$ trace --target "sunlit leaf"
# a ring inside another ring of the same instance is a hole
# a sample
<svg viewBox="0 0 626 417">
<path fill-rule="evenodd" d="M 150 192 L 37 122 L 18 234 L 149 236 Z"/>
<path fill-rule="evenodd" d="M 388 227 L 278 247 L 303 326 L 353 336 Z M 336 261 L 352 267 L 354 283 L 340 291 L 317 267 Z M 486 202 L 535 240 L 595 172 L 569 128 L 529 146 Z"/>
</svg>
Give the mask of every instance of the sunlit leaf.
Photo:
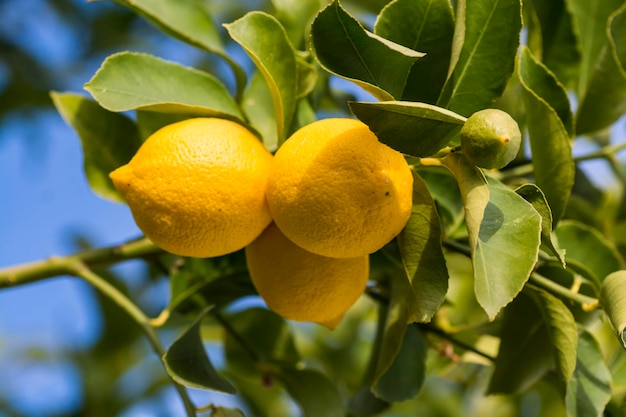
<svg viewBox="0 0 626 417">
<path fill-rule="evenodd" d="M 561 263 L 564 269 L 566 265 L 565 256 L 565 250 L 558 247 L 552 233 L 553 223 L 550 208 L 543 192 L 534 184 L 525 184 L 514 190 L 527 201 L 532 204 L 535 209 L 542 217 L 541 228 L 541 237 L 542 243 Z"/>
<path fill-rule="evenodd" d="M 51 96 L 55 106 L 66 122 L 74 128 L 81 141 L 83 153 L 83 168 L 90 186 L 94 192 L 102 197 L 115 201 L 124 202 L 123 197 L 118 193 L 108 175 L 111 171 L 128 162 L 136 152 L 142 142 L 139 136 L 137 128 L 133 122 L 125 116 L 107 111 L 92 100 L 78 94 L 52 92 Z"/>
<path fill-rule="evenodd" d="M 453 42 L 451 67 L 443 90 L 437 104 L 467 117 L 477 111 L 490 106 L 503 92 L 509 79 L 513 73 L 516 55 L 520 42 L 521 20 L 521 5 L 519 0 L 488 0 L 476 1 L 458 0 L 456 7 L 456 23 Z"/>
<path fill-rule="evenodd" d="M 200 326 L 202 319 L 206 313 L 206 310 L 200 314 L 196 320 L 170 347 L 163 358 L 167 372 L 177 382 L 188 387 L 220 391 L 232 394 L 236 392 L 235 388 L 215 370 L 207 355 L 200 336 Z"/>
<path fill-rule="evenodd" d="M 542 63 L 546 65 L 567 88 L 575 87 L 581 56 L 574 28 L 573 16 L 567 8 L 564 0 L 540 1 L 523 2 L 525 10 L 530 17 L 524 22 L 529 34 L 528 45 L 535 56 L 539 57 Z M 536 44 L 532 41 L 536 37 Z"/>
<path fill-rule="evenodd" d="M 582 97 L 576 120 L 576 129 L 578 134 L 594 132 L 608 127 L 622 116 L 626 111 L 626 72 L 623 65 L 626 60 L 626 49 L 622 48 L 626 35 L 626 4 L 609 18 L 608 27 L 605 37 L 608 37 L 604 46 L 598 55 L 593 71 L 589 75 L 587 89 Z"/>
<path fill-rule="evenodd" d="M 554 222 L 558 222 L 562 216 L 570 196 L 575 174 L 575 170 L 569 134 L 563 119 L 567 124 L 568 117 L 564 107 L 559 112 L 552 106 L 563 107 L 562 99 L 565 94 L 562 88 L 544 66 L 535 59 L 528 48 L 523 48 L 519 63 L 519 76 L 523 91 L 522 96 L 526 110 L 527 125 L 530 141 L 535 180 L 537 185 L 541 188 L 550 206 Z"/>
<path fill-rule="evenodd" d="M 283 383 L 288 392 L 300 407 L 304 417 L 323 417 L 344 415 L 345 409 L 341 396 L 335 384 L 324 375 L 317 371 L 305 369 L 288 369 L 286 368 L 281 370 L 277 376 Z"/>
<path fill-rule="evenodd" d="M 521 291 L 537 261 L 541 237 L 541 216 L 533 206 L 512 190 L 494 180 L 487 181 L 481 171 L 469 162 L 462 154 L 454 153 L 447 156 L 443 161 L 445 166 L 451 170 L 457 179 L 464 203 L 467 227 L 474 271 L 476 297 L 488 316 L 493 320 L 501 308 L 510 302 Z"/>
<path fill-rule="evenodd" d="M 612 327 L 618 339 L 626 350 L 626 270 L 621 270 L 609 274 L 604 280 L 601 287 L 600 302 L 609 319 Z"/>
<path fill-rule="evenodd" d="M 566 400 L 567 413 L 568 417 L 602 417 L 605 407 L 611 397 L 611 385 L 612 379 L 611 374 L 604 361 L 603 353 L 599 343 L 589 332 L 583 331 L 578 338 L 576 369 L 568 385 Z"/>
<path fill-rule="evenodd" d="M 576 366 L 576 348 L 578 340 L 578 332 L 575 320 L 572 314 L 562 301 L 557 298 L 546 291 L 538 288 L 532 288 L 528 292 L 540 310 L 551 344 L 557 377 L 561 393 L 565 397 L 569 381 L 573 374 Z"/>
<path fill-rule="evenodd" d="M 420 392 L 425 379 L 426 367 L 427 344 L 420 330 L 414 325 L 409 325 L 406 329 L 401 346 L 393 362 L 387 371 L 380 377 L 372 388 L 373 393 L 384 400 L 390 402 L 396 402 L 405 401 L 416 397 Z"/>
<path fill-rule="evenodd" d="M 298 91 L 298 73 L 295 52 L 287 37 L 285 30 L 277 19 L 263 12 L 254 11 L 247 14 L 241 18 L 225 26 L 230 36 L 243 47 L 265 79 L 272 97 L 277 127 L 277 132 L 279 143 L 283 141 L 288 133 L 295 110 Z"/>
<path fill-rule="evenodd" d="M 271 150 L 277 149 L 278 145 L 278 138 L 276 118 L 271 94 L 266 81 L 260 72 L 256 72 L 251 78 L 250 82 L 245 91 L 241 102 L 241 106 L 248 120 L 253 127 L 259 131 L 262 137 L 264 145 Z"/>
<path fill-rule="evenodd" d="M 589 90 L 588 85 L 602 54 L 607 42 L 607 28 L 606 23 L 613 12 L 621 6 L 623 0 L 605 0 L 600 2 L 584 0 L 565 0 L 568 9 L 571 13 L 574 20 L 574 31 L 578 38 L 578 42 L 581 55 L 581 60 L 577 90 L 579 98 L 584 97 Z"/>
<path fill-rule="evenodd" d="M 275 10 L 274 15 L 281 23 L 285 29 L 292 44 L 297 48 L 303 47 L 307 26 L 322 6 L 321 0 L 271 0 Z"/>
<path fill-rule="evenodd" d="M 408 155 L 423 157 L 429 156 L 434 154 L 447 144 L 454 135 L 459 132 L 466 119 L 455 113 L 442 108 L 424 103 L 420 103 L 396 101 L 387 101 L 374 103 L 360 102 L 349 102 L 350 110 L 362 121 L 367 124 L 376 135 L 380 141 L 399 151 Z"/>
<path fill-rule="evenodd" d="M 169 35 L 195 46 L 218 55 L 226 61 L 233 71 L 238 87 L 238 92 L 242 90 L 246 83 L 246 76 L 243 70 L 230 56 L 225 50 L 207 3 L 195 0 L 112 0 L 113 2 L 123 6 L 142 16 Z"/>
<path fill-rule="evenodd" d="M 315 54 L 321 65 L 330 72 L 354 82 L 380 100 L 401 99 L 412 66 L 423 54 L 390 41 L 365 30 L 359 22 L 342 8 L 337 0 L 333 0 L 328 6 L 317 15 L 311 27 L 311 39 Z"/>
<path fill-rule="evenodd" d="M 224 85 L 212 75 L 196 69 L 182 66 L 147 54 L 130 52 L 121 52 L 108 57 L 93 77 L 85 86 L 101 106 L 109 110 L 118 112 L 137 109 L 173 113 L 192 114 L 198 116 L 213 116 L 241 120 L 242 116 L 240 110 Z"/>
<path fill-rule="evenodd" d="M 431 320 L 445 298 L 448 287 L 448 274 L 442 248 L 442 239 L 440 221 L 435 204 L 424 181 L 418 175 L 414 173 L 413 204 L 411 216 L 406 226 L 398 237 L 398 243 L 406 275 L 410 283 L 411 295 L 415 299 L 414 308 L 410 312 L 409 321 L 427 322 Z"/>
<path fill-rule="evenodd" d="M 454 22 L 452 10 L 448 0 L 415 1 L 411 0 L 395 0 L 388 3 L 378 15 L 374 29 L 375 33 L 385 38 L 414 50 L 426 53 L 426 55 L 415 63 L 412 68 L 401 99 L 418 102 L 436 103 L 445 81 L 450 59 L 454 29 Z"/>
</svg>

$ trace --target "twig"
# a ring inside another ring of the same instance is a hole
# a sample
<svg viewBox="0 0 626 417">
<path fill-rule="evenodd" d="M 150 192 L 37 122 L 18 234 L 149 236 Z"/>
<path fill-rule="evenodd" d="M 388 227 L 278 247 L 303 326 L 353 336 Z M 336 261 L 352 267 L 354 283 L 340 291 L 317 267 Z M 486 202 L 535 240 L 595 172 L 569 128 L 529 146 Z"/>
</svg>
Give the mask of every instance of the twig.
<svg viewBox="0 0 626 417">
<path fill-rule="evenodd" d="M 15 286 L 22 285 L 53 277 L 74 274 L 69 265 L 80 263 L 89 267 L 104 266 L 130 259 L 140 258 L 163 252 L 145 237 L 116 246 L 86 250 L 67 256 L 60 257 L 54 256 L 47 259 L 0 269 L 0 289 Z"/>
<path fill-rule="evenodd" d="M 163 357 L 166 353 L 154 329 L 150 324 L 150 320 L 128 297 L 107 281 L 92 271 L 84 264 L 78 261 L 66 257 L 66 270 L 83 279 L 92 285 L 121 308 L 139 325 L 146 336 L 153 350 L 163 363 Z M 196 417 L 196 412 L 195 408 L 185 388 L 170 378 L 178 394 L 182 401 L 188 417 Z"/>
</svg>

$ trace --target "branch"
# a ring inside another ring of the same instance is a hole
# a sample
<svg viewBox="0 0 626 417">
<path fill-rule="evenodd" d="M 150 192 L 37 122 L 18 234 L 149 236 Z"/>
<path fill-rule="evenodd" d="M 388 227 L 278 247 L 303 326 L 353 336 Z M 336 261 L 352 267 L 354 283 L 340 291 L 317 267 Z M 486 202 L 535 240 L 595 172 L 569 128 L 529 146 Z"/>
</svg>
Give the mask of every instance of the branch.
<svg viewBox="0 0 626 417">
<path fill-rule="evenodd" d="M 146 238 L 142 238 L 122 244 L 110 247 L 85 250 L 71 255 L 62 257 L 54 256 L 47 259 L 0 269 L 0 289 L 15 286 L 22 285 L 57 276 L 68 275 L 75 275 L 71 265 L 82 264 L 88 267 L 104 266 L 127 260 L 161 253 L 163 251 Z"/>
</svg>

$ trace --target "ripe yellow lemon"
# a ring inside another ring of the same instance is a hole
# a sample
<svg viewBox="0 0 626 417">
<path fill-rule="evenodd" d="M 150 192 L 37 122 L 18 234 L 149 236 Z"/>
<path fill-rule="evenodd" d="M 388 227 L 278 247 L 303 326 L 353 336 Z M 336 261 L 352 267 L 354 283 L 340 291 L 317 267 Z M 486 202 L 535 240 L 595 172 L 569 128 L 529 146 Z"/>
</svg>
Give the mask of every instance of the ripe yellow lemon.
<svg viewBox="0 0 626 417">
<path fill-rule="evenodd" d="M 333 330 L 340 321 L 344 314 L 362 294 L 366 286 L 369 273 L 369 255 L 343 259 L 326 257 L 308 252 L 292 242 L 272 223 L 253 243 L 246 247 L 246 258 L 249 272 L 256 289 L 271 310 L 284 317 L 293 320 L 319 323 Z"/>
<path fill-rule="evenodd" d="M 177 255 L 195 257 L 211 257 L 226 254 L 243 248 L 255 239 L 272 220 L 265 196 L 266 184 L 273 157 L 250 131 L 235 122 L 216 118 L 194 118 L 163 127 L 148 138 L 129 163 L 113 171 L 110 176 L 115 186 L 126 199 L 136 223 L 146 236 L 163 249 Z"/>
<path fill-rule="evenodd" d="M 277 151 L 268 181 L 267 196 L 273 219 L 284 234 L 295 243 L 308 251 L 328 257 L 347 258 L 373 253 L 391 240 L 403 229 L 411 214 L 413 175 L 402 154 L 381 143 L 365 124 L 357 120 L 344 118 L 333 118 L 320 120 L 303 127 L 292 135 Z"/>
</svg>

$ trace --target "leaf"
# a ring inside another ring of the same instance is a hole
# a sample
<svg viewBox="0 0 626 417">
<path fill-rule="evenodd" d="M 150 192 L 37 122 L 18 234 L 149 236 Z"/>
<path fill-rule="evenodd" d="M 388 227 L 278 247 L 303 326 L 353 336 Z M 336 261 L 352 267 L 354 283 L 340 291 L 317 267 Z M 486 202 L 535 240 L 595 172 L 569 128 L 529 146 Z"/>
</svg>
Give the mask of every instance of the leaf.
<svg viewBox="0 0 626 417">
<path fill-rule="evenodd" d="M 226 61 L 231 68 L 235 76 L 238 91 L 242 90 L 246 83 L 246 75 L 244 71 L 229 55 L 224 49 L 218 30 L 213 20 L 207 4 L 201 1 L 193 0 L 111 0 L 115 3 L 125 7 L 137 14 L 142 16 L 169 35 L 182 41 L 216 54 Z"/>
<path fill-rule="evenodd" d="M 343 9 L 337 0 L 333 0 L 329 5 L 318 14 L 311 26 L 311 44 L 319 63 L 328 71 L 354 82 L 380 100 L 391 100 L 401 98 L 412 66 L 416 60 L 425 55 L 385 39 L 365 30 L 360 23 Z"/>
<path fill-rule="evenodd" d="M 380 141 L 399 151 L 408 155 L 423 157 L 429 156 L 434 154 L 447 144 L 454 135 L 459 132 L 466 119 L 461 116 L 442 108 L 424 103 L 419 103 L 396 101 L 377 102 L 379 103 L 355 102 L 349 103 L 351 111 L 362 121 L 367 124 L 376 135 Z"/>
<path fill-rule="evenodd" d="M 539 44 L 533 47 L 529 40 L 529 46 L 536 57 L 540 58 L 541 62 L 552 71 L 562 84 L 569 88 L 574 87 L 577 80 L 581 54 L 578 48 L 578 41 L 574 29 L 573 16 L 567 8 L 564 0 L 556 0 L 550 1 L 535 0 L 523 3 L 525 8 L 533 16 L 525 22 L 529 32 L 529 38 L 533 37 L 533 32 L 538 32 L 538 40 Z"/>
<path fill-rule="evenodd" d="M 225 319 L 233 330 L 225 335 L 224 346 L 226 359 L 231 370 L 235 370 L 243 375 L 252 374 L 258 374 L 265 371 L 269 364 L 275 364 L 281 367 L 294 368 L 300 359 L 289 327 L 285 320 L 276 314 L 266 309 L 258 308 L 249 308 L 227 316 Z M 247 346 L 253 347 L 257 359 L 253 358 Z M 264 363 L 260 364 L 261 359 Z"/>
<path fill-rule="evenodd" d="M 251 125 L 262 135 L 264 145 L 271 150 L 277 149 L 278 145 L 278 138 L 276 117 L 271 94 L 266 81 L 260 72 L 256 72 L 252 77 L 248 86 L 244 93 L 241 105 L 244 112 Z"/>
<path fill-rule="evenodd" d="M 567 9 L 571 12 L 573 19 L 575 33 L 578 38 L 579 47 L 581 52 L 581 61 L 577 91 L 581 102 L 586 92 L 590 91 L 588 85 L 597 64 L 607 41 L 606 29 L 609 16 L 622 4 L 622 0 L 606 0 L 599 2 L 591 2 L 587 0 L 565 0 L 567 5 Z"/>
<path fill-rule="evenodd" d="M 611 397 L 611 374 L 604 361 L 603 353 L 597 340 L 588 331 L 582 331 L 578 339 L 576 368 L 573 376 L 569 383 L 566 399 L 567 417 L 601 417 L 607 404 Z"/>
<path fill-rule="evenodd" d="M 537 305 L 530 296 L 523 292 L 504 310 L 500 336 L 501 340 L 499 350 L 494 365 L 494 370 L 488 388 L 488 394 L 520 394 L 524 392 L 545 375 L 554 365 L 554 357 L 552 343 L 542 315 Z"/>
<path fill-rule="evenodd" d="M 241 18 L 229 24 L 224 25 L 232 39 L 241 45 L 253 61 L 258 69 L 264 77 L 269 88 L 273 101 L 276 119 L 278 139 L 280 144 L 286 138 L 295 110 L 298 85 L 298 73 L 295 52 L 287 37 L 285 30 L 275 18 L 263 12 L 250 12 Z"/>
<path fill-rule="evenodd" d="M 411 217 L 398 238 L 398 244 L 406 276 L 410 284 L 411 293 L 406 295 L 414 297 L 414 307 L 409 313 L 408 321 L 426 322 L 430 321 L 444 300 L 448 287 L 448 274 L 442 248 L 441 224 L 434 201 L 423 179 L 414 173 L 413 202 Z"/>
<path fill-rule="evenodd" d="M 554 223 L 558 222 L 563 215 L 574 183 L 575 170 L 569 134 L 562 118 L 568 119 L 565 114 L 559 114 L 553 105 L 557 107 L 562 107 L 561 99 L 565 93 L 549 71 L 533 57 L 528 48 L 523 48 L 519 63 L 519 76 L 522 87 L 522 96 L 526 110 L 526 118 L 533 164 L 535 181 L 544 194 L 550 206 Z M 561 113 L 566 112 L 561 108 Z"/>
<path fill-rule="evenodd" d="M 222 407 L 214 407 L 211 412 L 210 417 L 245 417 L 245 416 L 241 410 L 237 409 Z"/>
<path fill-rule="evenodd" d="M 304 43 L 307 28 L 309 24 L 319 10 L 321 6 L 320 0 L 271 0 L 275 10 L 274 15 L 281 23 L 289 37 L 291 43 L 297 48 L 301 48 Z"/>
<path fill-rule="evenodd" d="M 564 268 L 566 267 L 565 254 L 565 250 L 558 247 L 557 242 L 553 239 L 552 230 L 553 224 L 551 211 L 544 194 L 535 184 L 524 184 L 516 189 L 515 191 L 528 202 L 532 204 L 536 211 L 540 214 L 542 219 L 541 226 L 541 236 L 542 244 L 557 258 Z"/>
<path fill-rule="evenodd" d="M 566 252 L 566 260 L 579 263 L 584 266 L 592 273 L 594 277 L 593 281 L 597 286 L 608 274 L 624 268 L 624 261 L 614 245 L 604 237 L 601 233 L 594 229 L 581 223 L 570 221 L 564 221 L 555 229 L 555 233 L 560 245 Z"/>
<path fill-rule="evenodd" d="M 520 42 L 521 20 L 521 5 L 519 0 L 491 0 L 475 1 L 459 0 L 457 4 L 456 23 L 453 42 L 451 67 L 444 87 L 437 104 L 465 116 L 490 106 L 503 92 L 509 79 L 513 73 L 516 55 Z"/>
<path fill-rule="evenodd" d="M 123 197 L 118 193 L 108 175 L 111 171 L 128 162 L 136 152 L 142 143 L 135 124 L 126 116 L 110 112 L 102 108 L 92 100 L 77 94 L 52 92 L 51 97 L 55 106 L 66 122 L 74 128 L 81 141 L 83 152 L 83 165 L 85 174 L 92 190 L 101 197 L 120 202 L 124 201 Z"/>
<path fill-rule="evenodd" d="M 621 270 L 609 274 L 604 280 L 602 284 L 600 296 L 600 303 L 605 312 L 618 339 L 626 350 L 626 270 Z"/>
<path fill-rule="evenodd" d="M 607 43 L 598 55 L 596 63 L 589 77 L 589 81 L 584 95 L 580 101 L 580 105 L 576 117 L 577 134 L 591 133 L 608 127 L 622 116 L 626 111 L 626 72 L 622 64 L 626 61 L 626 49 L 617 49 L 616 38 L 619 43 L 626 37 L 626 4 L 610 17 L 606 36 L 608 36 Z"/>
<path fill-rule="evenodd" d="M 137 109 L 169 113 L 180 113 L 198 116 L 209 116 L 222 117 L 240 121 L 243 117 L 237 105 L 226 88 L 218 79 L 207 73 L 171 62 L 165 61 L 147 54 L 128 52 L 121 52 L 108 57 L 93 77 L 85 86 L 100 105 L 108 110 L 118 112 Z"/>
<path fill-rule="evenodd" d="M 302 411 L 303 417 L 317 417 L 340 416 L 345 414 L 345 408 L 340 394 L 336 386 L 325 376 L 317 371 L 305 369 L 283 369 L 276 375 L 283 383 L 287 391 L 299 405 Z"/>
<path fill-rule="evenodd" d="M 457 179 L 464 203 L 469 242 L 472 253 L 472 261 L 474 269 L 475 291 L 477 299 L 491 320 L 495 318 L 501 308 L 507 304 L 521 291 L 537 261 L 541 237 L 541 217 L 531 204 L 526 201 L 512 190 L 494 180 L 487 181 L 481 171 L 473 165 L 461 154 L 453 153 L 443 159 L 444 165 L 451 170 Z"/>
<path fill-rule="evenodd" d="M 211 307 L 201 313 L 195 321 L 170 347 L 163 357 L 164 364 L 169 375 L 177 382 L 188 387 L 203 389 L 215 390 L 232 394 L 237 391 L 230 383 L 218 374 L 209 359 L 204 348 L 200 334 L 200 324 L 203 317 L 210 309 Z"/>
<path fill-rule="evenodd" d="M 373 393 L 378 397 L 389 402 L 399 402 L 408 400 L 416 397 L 420 392 L 424 383 L 426 368 L 427 347 L 423 335 L 415 325 L 409 325 L 403 338 L 401 347 L 389 369 L 380 377 L 372 388 Z"/>
<path fill-rule="evenodd" d="M 452 10 L 448 0 L 433 0 L 425 1 L 403 0 L 395 0 L 388 3 L 377 17 L 374 29 L 375 33 L 380 36 L 416 51 L 424 52 L 426 55 L 415 63 L 412 68 L 402 95 L 402 100 L 431 103 L 436 103 L 446 78 L 446 74 L 450 63 L 450 58 L 454 28 L 454 20 Z"/>
<path fill-rule="evenodd" d="M 576 346 L 578 342 L 578 331 L 574 317 L 570 311 L 563 302 L 546 291 L 538 288 L 534 288 L 529 289 L 529 294 L 537 305 L 541 313 L 543 320 L 543 324 L 546 328 L 551 344 L 557 376 L 561 393 L 564 398 L 566 394 L 569 381 L 573 374 L 576 366 Z"/>
</svg>

